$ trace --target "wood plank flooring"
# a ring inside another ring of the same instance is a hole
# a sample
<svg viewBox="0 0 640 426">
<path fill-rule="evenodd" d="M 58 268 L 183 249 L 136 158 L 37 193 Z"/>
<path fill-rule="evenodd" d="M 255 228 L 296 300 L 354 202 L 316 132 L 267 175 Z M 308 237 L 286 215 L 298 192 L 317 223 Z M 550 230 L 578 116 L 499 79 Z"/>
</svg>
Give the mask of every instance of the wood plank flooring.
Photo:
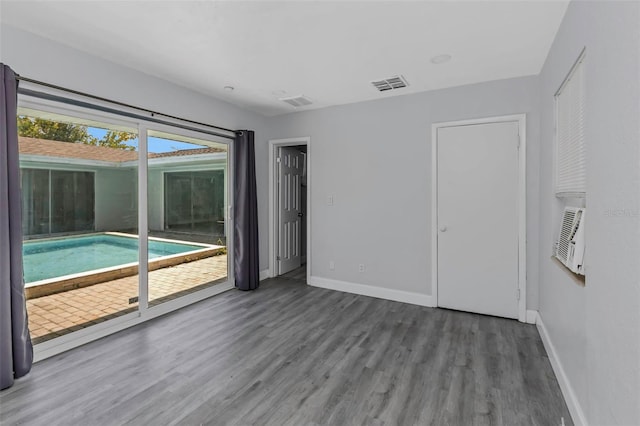
<svg viewBox="0 0 640 426">
<path fill-rule="evenodd" d="M 535 327 L 510 320 L 405 304 L 311 287 L 292 279 L 267 280 L 254 292 L 231 291 L 36 364 L 30 374 L 0 394 L 0 424 L 55 425 L 201 425 L 548 425 L 573 424 Z"/>
<path fill-rule="evenodd" d="M 281 278 L 285 278 L 304 281 L 306 282 L 306 270 L 307 272 L 306 264 L 305 264 L 300 267 L 280 276 Z"/>
</svg>

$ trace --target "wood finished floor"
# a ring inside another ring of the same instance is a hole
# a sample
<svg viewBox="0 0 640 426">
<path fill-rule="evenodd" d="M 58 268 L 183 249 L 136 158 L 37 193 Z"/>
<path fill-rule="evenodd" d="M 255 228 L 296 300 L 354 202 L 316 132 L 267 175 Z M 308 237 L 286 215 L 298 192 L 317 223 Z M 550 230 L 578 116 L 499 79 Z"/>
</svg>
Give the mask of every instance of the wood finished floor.
<svg viewBox="0 0 640 426">
<path fill-rule="evenodd" d="M 230 291 L 187 308 L 35 364 L 31 373 L 0 394 L 0 423 L 38 425 L 163 425 L 167 424 L 260 425 L 560 425 L 562 416 L 568 426 L 571 420 L 535 326 L 504 319 L 445 310 L 421 307 L 311 287 L 292 279 L 277 279 L 263 282 L 258 292 Z"/>
<path fill-rule="evenodd" d="M 281 278 L 285 278 L 289 279 L 300 280 L 306 282 L 306 264 L 304 264 L 304 265 L 285 274 L 281 275 Z"/>
</svg>

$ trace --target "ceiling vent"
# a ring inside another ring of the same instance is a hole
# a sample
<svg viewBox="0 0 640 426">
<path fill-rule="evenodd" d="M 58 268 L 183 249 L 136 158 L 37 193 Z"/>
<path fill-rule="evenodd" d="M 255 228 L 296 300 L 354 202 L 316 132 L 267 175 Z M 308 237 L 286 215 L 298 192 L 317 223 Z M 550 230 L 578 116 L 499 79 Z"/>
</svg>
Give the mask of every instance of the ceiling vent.
<svg viewBox="0 0 640 426">
<path fill-rule="evenodd" d="M 299 107 L 303 106 L 310 105 L 313 103 L 310 99 L 303 95 L 298 96 L 288 97 L 283 98 L 279 98 L 279 100 L 287 103 L 295 107 Z"/>
<path fill-rule="evenodd" d="M 404 77 L 400 75 L 385 79 L 371 82 L 373 86 L 381 92 L 389 90 L 397 89 L 407 87 L 408 83 Z"/>
</svg>

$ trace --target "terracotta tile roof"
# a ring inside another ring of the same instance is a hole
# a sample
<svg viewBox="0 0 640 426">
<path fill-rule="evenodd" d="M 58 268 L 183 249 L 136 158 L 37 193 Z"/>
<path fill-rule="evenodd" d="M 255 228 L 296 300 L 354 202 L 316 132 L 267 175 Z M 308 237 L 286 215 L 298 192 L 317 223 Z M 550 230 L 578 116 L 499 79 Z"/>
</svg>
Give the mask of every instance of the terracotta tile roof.
<svg viewBox="0 0 640 426">
<path fill-rule="evenodd" d="M 75 143 L 55 141 L 26 137 L 19 137 L 19 151 L 21 155 L 37 155 L 55 157 L 70 158 L 92 160 L 99 160 L 113 162 L 120 162 L 133 161 L 137 159 L 138 153 L 134 151 L 129 151 L 106 147 L 94 146 L 79 143 Z"/>
<path fill-rule="evenodd" d="M 150 153 L 148 157 L 152 158 L 170 157 L 181 156 L 194 155 L 203 154 L 225 152 L 225 150 L 218 148 L 207 147 L 209 148 L 202 148 L 183 150 L 174 151 L 170 152 L 158 153 Z"/>
<path fill-rule="evenodd" d="M 19 137 L 19 152 L 23 155 L 36 155 L 52 157 L 68 158 L 114 162 L 125 162 L 138 160 L 138 152 L 113 148 L 88 145 L 80 143 L 73 143 L 48 140 L 26 137 Z M 162 153 L 150 153 L 148 158 L 161 158 L 202 154 L 224 152 L 224 150 L 217 148 L 201 148 L 197 149 L 184 150 Z"/>
</svg>

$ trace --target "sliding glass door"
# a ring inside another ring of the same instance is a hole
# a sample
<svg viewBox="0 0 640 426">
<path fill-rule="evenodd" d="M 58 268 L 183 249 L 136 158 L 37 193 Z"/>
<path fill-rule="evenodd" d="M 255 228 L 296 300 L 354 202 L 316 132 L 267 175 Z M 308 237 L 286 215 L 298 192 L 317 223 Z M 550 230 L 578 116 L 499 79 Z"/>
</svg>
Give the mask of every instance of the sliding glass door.
<svg viewBox="0 0 640 426">
<path fill-rule="evenodd" d="M 156 130 L 148 132 L 147 144 L 148 180 L 148 217 L 149 225 L 148 248 L 149 274 L 148 299 L 150 307 L 227 282 L 228 272 L 226 215 L 228 211 L 228 148 L 225 142 L 190 132 L 170 133 Z"/>
<path fill-rule="evenodd" d="M 165 230 L 170 230 L 178 232 L 188 232 L 213 235 L 224 239 L 225 186 L 224 170 L 200 170 L 201 171 L 165 172 L 164 177 L 165 221 L 164 226 Z"/>
<path fill-rule="evenodd" d="M 50 170 L 44 169 L 21 168 L 22 208 L 23 216 L 22 220 L 23 236 L 42 235 L 46 235 L 50 233 L 51 226 L 50 219 Z"/>
<path fill-rule="evenodd" d="M 50 175 L 51 189 L 51 233 L 57 233 L 93 230 L 95 217 L 95 173 L 86 171 L 75 171 L 53 170 Z"/>
<path fill-rule="evenodd" d="M 39 344 L 76 332 L 86 330 L 105 322 L 137 313 L 139 249 L 138 238 L 137 177 L 138 171 L 137 130 L 122 123 L 101 121 L 81 115 L 62 115 L 53 112 L 21 109 L 18 116 L 23 225 L 23 263 L 30 329 L 33 342 Z M 122 142 L 117 146 L 109 145 L 110 136 L 117 135 Z"/>
<path fill-rule="evenodd" d="M 118 115 L 92 111 L 79 107 L 20 99 L 18 122 L 23 216 L 23 261 L 30 329 L 33 342 L 49 348 L 63 342 L 95 336 L 126 324 L 144 320 L 234 287 L 228 253 L 230 173 L 229 168 L 230 141 L 207 133 L 146 121 L 139 116 L 128 122 Z"/>
</svg>

